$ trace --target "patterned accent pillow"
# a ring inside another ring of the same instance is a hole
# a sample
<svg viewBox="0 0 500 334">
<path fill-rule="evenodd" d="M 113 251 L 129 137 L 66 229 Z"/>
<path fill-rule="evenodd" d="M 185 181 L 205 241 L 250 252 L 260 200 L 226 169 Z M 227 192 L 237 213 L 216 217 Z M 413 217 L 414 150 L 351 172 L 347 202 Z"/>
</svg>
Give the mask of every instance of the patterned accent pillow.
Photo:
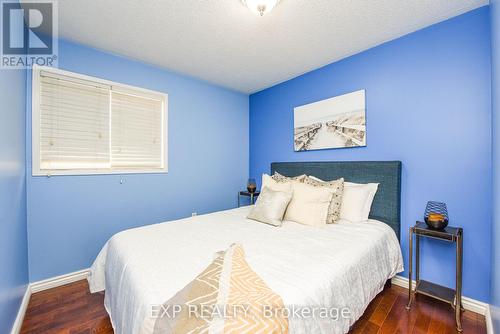
<svg viewBox="0 0 500 334">
<path fill-rule="evenodd" d="M 327 223 L 328 224 L 336 223 L 340 216 L 342 200 L 343 193 L 344 187 L 344 179 L 342 178 L 336 180 L 328 181 L 321 181 L 318 179 L 307 176 L 303 182 L 310 185 L 318 187 L 328 187 L 334 189 L 334 193 L 328 210 Z"/>
<path fill-rule="evenodd" d="M 308 177 L 305 174 L 294 177 L 289 177 L 282 175 L 277 172 L 275 172 L 272 176 L 273 180 L 274 180 L 281 183 L 295 181 L 304 182 L 304 180 Z"/>
</svg>

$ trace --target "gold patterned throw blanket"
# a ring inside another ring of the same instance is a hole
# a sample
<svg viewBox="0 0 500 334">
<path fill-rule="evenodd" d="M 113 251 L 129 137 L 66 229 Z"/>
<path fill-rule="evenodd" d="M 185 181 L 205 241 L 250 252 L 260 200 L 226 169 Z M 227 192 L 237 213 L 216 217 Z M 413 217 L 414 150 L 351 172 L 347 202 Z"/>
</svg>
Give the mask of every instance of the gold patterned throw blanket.
<svg viewBox="0 0 500 334">
<path fill-rule="evenodd" d="M 273 292 L 265 283 L 249 266 L 245 259 L 245 254 L 241 245 L 233 244 L 224 252 L 217 253 L 215 260 L 200 274 L 182 290 L 157 309 L 153 334 L 168 334 L 203 333 L 218 334 L 227 333 L 250 334 L 256 333 L 271 334 L 288 333 L 288 319 L 278 311 L 284 308 L 283 302 L 280 296 Z"/>
</svg>

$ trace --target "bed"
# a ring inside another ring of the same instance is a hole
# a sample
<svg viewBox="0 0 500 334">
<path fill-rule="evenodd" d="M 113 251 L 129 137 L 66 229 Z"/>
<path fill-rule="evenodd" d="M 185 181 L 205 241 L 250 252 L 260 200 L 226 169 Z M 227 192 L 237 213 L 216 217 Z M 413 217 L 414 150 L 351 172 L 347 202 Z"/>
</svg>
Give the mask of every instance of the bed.
<svg viewBox="0 0 500 334">
<path fill-rule="evenodd" d="M 349 309 L 348 317 L 331 318 L 289 317 L 289 333 L 345 333 L 363 313 L 370 302 L 383 288 L 387 280 L 403 270 L 403 263 L 399 244 L 401 168 L 401 162 L 309 162 L 305 163 L 273 163 L 270 170 L 290 177 L 304 173 L 326 179 L 344 177 L 347 181 L 363 183 L 372 182 L 381 183 L 373 203 L 369 221 L 361 223 L 341 222 L 320 228 L 313 228 L 288 221 L 278 228 L 246 219 L 250 207 L 245 207 L 127 230 L 114 235 L 102 249 L 92 267 L 88 282 L 92 293 L 105 290 L 105 305 L 116 333 L 130 334 L 134 333 L 149 334 L 153 332 L 154 323 L 150 315 L 151 306 L 161 304 L 173 296 L 205 268 L 216 252 L 226 249 L 231 243 L 239 243 L 244 247 L 248 264 L 267 284 L 270 288 L 282 297 L 284 304 L 307 307 L 326 307 L 330 309 Z"/>
</svg>

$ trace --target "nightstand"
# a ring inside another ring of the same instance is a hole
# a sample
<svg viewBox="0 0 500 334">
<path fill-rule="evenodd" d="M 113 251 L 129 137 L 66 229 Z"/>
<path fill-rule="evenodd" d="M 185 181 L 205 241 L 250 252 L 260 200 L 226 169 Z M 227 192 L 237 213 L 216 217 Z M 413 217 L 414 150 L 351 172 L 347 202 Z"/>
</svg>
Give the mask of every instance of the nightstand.
<svg viewBox="0 0 500 334">
<path fill-rule="evenodd" d="M 416 294 L 422 294 L 445 302 L 450 304 L 455 312 L 456 327 L 458 331 L 462 332 L 461 313 L 463 309 L 462 304 L 462 274 L 463 252 L 463 229 L 449 226 L 442 230 L 437 230 L 429 228 L 426 223 L 417 221 L 415 226 L 410 227 L 409 234 L 409 301 L 407 307 L 409 311 L 413 299 Z M 425 280 L 421 280 L 419 271 L 420 267 L 419 242 L 421 237 L 424 237 L 446 241 L 451 243 L 455 243 L 456 249 L 456 276 L 455 274 L 456 284 L 455 289 L 448 288 Z M 415 245 L 416 251 L 415 258 L 416 262 L 415 264 L 416 284 L 414 292 L 412 289 L 413 253 L 413 240 L 415 236 Z"/>
<path fill-rule="evenodd" d="M 255 200 L 260 194 L 260 192 L 258 191 L 251 193 L 247 191 L 242 191 L 238 192 L 238 207 L 240 207 L 240 200 L 241 196 L 250 197 L 250 202 L 252 205 L 255 204 Z"/>
</svg>

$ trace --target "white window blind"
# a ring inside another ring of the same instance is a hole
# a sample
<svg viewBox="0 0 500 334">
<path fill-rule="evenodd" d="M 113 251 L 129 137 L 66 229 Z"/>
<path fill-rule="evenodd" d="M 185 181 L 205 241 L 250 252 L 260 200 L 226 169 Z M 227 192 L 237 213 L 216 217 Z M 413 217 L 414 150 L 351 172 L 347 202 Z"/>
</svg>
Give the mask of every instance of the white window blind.
<svg viewBox="0 0 500 334">
<path fill-rule="evenodd" d="M 40 169 L 72 169 L 76 168 L 87 169 L 110 168 L 109 116 L 109 89 L 89 82 L 81 81 L 73 81 L 66 78 L 52 76 L 42 71 L 41 78 L 40 111 Z"/>
<path fill-rule="evenodd" d="M 153 172 L 166 171 L 166 96 L 163 94 L 58 70 L 34 70 L 33 85 L 34 96 L 33 101 L 33 175 L 82 174 L 97 174 L 123 172 Z"/>
<path fill-rule="evenodd" d="M 138 168 L 143 167 L 162 168 L 162 101 L 157 99 L 112 91 L 112 116 L 111 120 L 112 128 L 111 134 L 112 150 L 112 166 L 117 167 L 125 167 Z"/>
</svg>

